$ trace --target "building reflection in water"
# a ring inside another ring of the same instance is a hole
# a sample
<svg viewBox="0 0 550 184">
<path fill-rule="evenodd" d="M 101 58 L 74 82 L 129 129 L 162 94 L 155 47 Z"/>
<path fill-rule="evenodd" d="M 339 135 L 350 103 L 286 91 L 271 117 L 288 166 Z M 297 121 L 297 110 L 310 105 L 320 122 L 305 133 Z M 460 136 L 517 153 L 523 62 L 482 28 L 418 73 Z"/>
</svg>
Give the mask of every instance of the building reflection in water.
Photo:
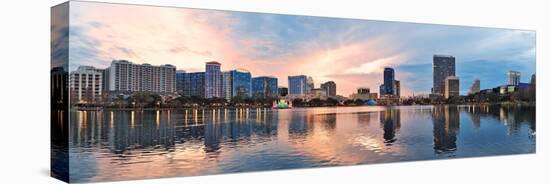
<svg viewBox="0 0 550 184">
<path fill-rule="evenodd" d="M 387 145 L 391 145 L 393 143 L 397 140 L 396 136 L 396 132 L 400 129 L 401 125 L 401 117 L 400 110 L 391 108 L 384 111 L 380 112 L 380 122 L 384 133 L 383 134 L 384 141 Z"/>
<path fill-rule="evenodd" d="M 433 138 L 434 150 L 437 154 L 448 153 L 454 153 L 457 149 L 457 136 L 460 126 L 460 113 L 458 107 L 454 106 L 434 106 L 432 111 L 433 129 Z"/>
<path fill-rule="evenodd" d="M 485 118 L 490 118 L 498 121 L 506 126 L 506 133 L 510 136 L 518 135 L 520 132 L 523 126 L 528 126 L 530 133 L 530 135 L 534 135 L 536 131 L 536 108 L 533 106 L 509 105 L 482 105 L 480 106 L 464 106 L 460 109 L 467 112 L 473 124 L 476 129 L 481 127 L 481 120 Z"/>
<path fill-rule="evenodd" d="M 357 122 L 360 126 L 364 127 L 368 127 L 369 126 L 371 122 L 371 118 L 376 117 L 372 115 L 378 112 L 360 112 L 362 113 L 357 113 Z"/>
<path fill-rule="evenodd" d="M 290 114 L 290 117 L 288 127 L 288 133 L 289 139 L 293 141 L 297 141 L 304 140 L 309 133 L 313 130 L 312 128 L 313 124 L 310 124 L 308 120 L 312 114 L 302 111 L 297 111 L 299 112 L 294 112 Z"/>
<path fill-rule="evenodd" d="M 112 152 L 121 156 L 132 151 L 148 152 L 153 150 L 175 151 L 176 144 L 192 141 L 202 140 L 204 145 L 204 152 L 210 156 L 215 157 L 223 147 L 222 143 L 235 146 L 244 141 L 249 145 L 270 140 L 277 135 L 277 125 L 274 120 L 274 113 L 268 109 L 256 109 L 250 110 L 242 109 L 225 111 L 221 110 L 200 110 L 164 111 L 78 111 L 71 116 L 70 144 L 74 148 L 82 149 L 97 146 L 108 149 Z M 258 136 L 255 140 L 251 142 L 251 136 Z M 234 110 L 236 113 L 229 112 Z"/>
<path fill-rule="evenodd" d="M 74 181 L 98 181 L 106 177 L 118 178 L 148 176 L 175 176 L 265 170 L 277 168 L 302 168 L 333 165 L 344 165 L 430 159 L 440 156 L 463 157 L 526 153 L 534 152 L 536 138 L 535 107 L 503 106 L 443 106 L 355 108 L 314 108 L 275 110 L 259 108 L 247 109 L 218 109 L 214 110 L 194 109 L 147 111 L 70 111 L 70 122 L 65 119 L 67 112 L 59 112 L 51 115 L 60 123 L 51 125 L 71 128 L 68 135 L 71 154 L 75 154 L 71 170 L 79 179 Z M 147 170 L 154 167 L 158 172 L 152 173 Z M 368 126 L 373 122 L 377 125 L 379 120 L 379 126 Z"/>
</svg>

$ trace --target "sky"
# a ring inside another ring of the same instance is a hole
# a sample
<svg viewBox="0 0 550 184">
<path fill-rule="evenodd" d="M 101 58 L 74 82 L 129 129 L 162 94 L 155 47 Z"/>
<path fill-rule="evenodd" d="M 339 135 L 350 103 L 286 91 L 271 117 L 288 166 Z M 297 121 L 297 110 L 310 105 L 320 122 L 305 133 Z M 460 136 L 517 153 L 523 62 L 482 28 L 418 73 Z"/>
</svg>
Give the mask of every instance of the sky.
<svg viewBox="0 0 550 184">
<path fill-rule="evenodd" d="M 251 71 L 253 77 L 260 76 L 274 76 L 278 78 L 279 86 L 287 86 L 289 75 L 307 75 L 313 77 L 317 89 L 322 82 L 335 81 L 337 85 L 337 94 L 347 96 L 355 92 L 358 87 L 367 87 L 376 93 L 383 80 L 383 67 L 391 67 L 395 69 L 396 79 L 401 81 L 401 95 L 428 94 L 432 86 L 432 63 L 434 54 L 452 55 L 456 57 L 456 73 L 460 80 L 461 94 L 466 94 L 474 79 L 481 79 L 481 89 L 495 87 L 506 83 L 506 71 L 511 70 L 520 71 L 522 75 L 521 82 L 528 82 L 535 71 L 535 31 L 470 27 L 333 18 L 193 9 L 83 2 L 72 1 L 70 7 L 68 33 L 70 71 L 75 70 L 80 65 L 89 65 L 101 68 L 107 68 L 112 60 L 124 59 L 136 63 L 147 63 L 155 65 L 170 64 L 188 72 L 204 71 L 206 61 L 219 61 L 223 72 L 237 68 Z M 52 36 L 52 39 L 64 39 L 64 36 Z M 57 26 L 55 30 L 67 30 Z"/>
</svg>

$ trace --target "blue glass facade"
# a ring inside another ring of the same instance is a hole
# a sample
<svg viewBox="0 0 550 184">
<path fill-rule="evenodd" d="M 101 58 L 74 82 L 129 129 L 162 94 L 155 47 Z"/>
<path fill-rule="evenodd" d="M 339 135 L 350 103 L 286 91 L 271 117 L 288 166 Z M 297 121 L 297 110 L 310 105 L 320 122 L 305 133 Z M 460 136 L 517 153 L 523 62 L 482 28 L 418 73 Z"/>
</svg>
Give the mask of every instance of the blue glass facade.
<svg viewBox="0 0 550 184">
<path fill-rule="evenodd" d="M 384 94 L 388 95 L 393 94 L 395 94 L 394 83 L 395 79 L 395 75 L 394 70 L 393 68 L 384 68 Z"/>
<path fill-rule="evenodd" d="M 271 97 L 269 98 L 274 98 L 278 96 L 278 82 L 277 78 L 271 77 L 254 77 L 256 78 L 252 78 L 252 91 L 253 97 L 258 98 L 266 98 Z"/>
<path fill-rule="evenodd" d="M 304 75 L 299 75 L 297 76 L 288 76 L 289 91 L 289 95 L 301 96 L 306 94 L 306 85 L 307 77 Z"/>
<path fill-rule="evenodd" d="M 237 96 L 245 98 L 246 97 L 250 97 L 251 95 L 251 76 L 250 72 L 241 70 L 232 70 L 231 73 L 231 84 L 232 92 L 231 92 L 233 97 Z"/>
<path fill-rule="evenodd" d="M 183 94 L 184 87 L 185 71 L 176 71 L 176 92 L 180 94 Z"/>
<path fill-rule="evenodd" d="M 191 97 L 192 96 L 200 97 L 205 98 L 205 88 L 204 84 L 205 82 L 204 77 L 205 79 L 205 72 L 198 72 L 194 73 L 186 73 L 182 76 L 184 76 L 183 81 L 183 96 Z"/>
</svg>

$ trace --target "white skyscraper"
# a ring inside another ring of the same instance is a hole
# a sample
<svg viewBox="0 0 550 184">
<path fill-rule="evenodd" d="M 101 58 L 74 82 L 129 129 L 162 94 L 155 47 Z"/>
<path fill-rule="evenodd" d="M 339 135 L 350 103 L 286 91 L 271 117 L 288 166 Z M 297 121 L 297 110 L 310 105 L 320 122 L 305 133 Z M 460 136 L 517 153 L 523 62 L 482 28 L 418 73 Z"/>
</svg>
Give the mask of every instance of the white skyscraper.
<svg viewBox="0 0 550 184">
<path fill-rule="evenodd" d="M 215 61 L 211 61 L 206 63 L 205 80 L 205 97 L 207 98 L 222 97 L 222 78 L 221 65 L 220 63 Z"/>
</svg>

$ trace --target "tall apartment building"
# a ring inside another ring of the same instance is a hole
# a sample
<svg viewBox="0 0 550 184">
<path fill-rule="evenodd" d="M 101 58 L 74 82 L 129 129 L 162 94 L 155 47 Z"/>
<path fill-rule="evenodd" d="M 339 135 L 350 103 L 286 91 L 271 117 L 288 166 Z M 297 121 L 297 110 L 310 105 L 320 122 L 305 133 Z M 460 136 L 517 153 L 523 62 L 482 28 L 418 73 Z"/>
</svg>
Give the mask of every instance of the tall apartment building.
<svg viewBox="0 0 550 184">
<path fill-rule="evenodd" d="M 137 64 L 124 60 L 114 60 L 108 69 L 109 79 L 109 91 L 130 92 L 141 92 L 164 93 L 174 93 L 176 90 L 176 69 L 174 66 L 170 65 L 153 66 L 149 64 Z"/>
<path fill-rule="evenodd" d="M 174 93 L 176 90 L 176 67 L 169 65 L 153 66 L 149 64 L 137 64 L 124 60 L 114 60 L 109 68 L 109 91 L 130 92 L 140 92 L 163 93 Z"/>
<path fill-rule="evenodd" d="M 229 101 L 232 97 L 232 78 L 231 71 L 225 71 L 223 72 L 222 73 L 222 97 Z"/>
<path fill-rule="evenodd" d="M 69 87 L 71 96 L 70 97 L 72 102 L 81 103 L 93 103 L 97 102 L 101 99 L 102 91 L 102 73 L 97 71 L 94 67 L 88 66 L 80 66 L 77 70 L 70 73 L 69 76 Z"/>
<path fill-rule="evenodd" d="M 207 98 L 222 97 L 222 78 L 221 65 L 220 63 L 215 61 L 210 61 L 212 62 L 206 62 L 205 81 L 205 97 Z"/>
</svg>

